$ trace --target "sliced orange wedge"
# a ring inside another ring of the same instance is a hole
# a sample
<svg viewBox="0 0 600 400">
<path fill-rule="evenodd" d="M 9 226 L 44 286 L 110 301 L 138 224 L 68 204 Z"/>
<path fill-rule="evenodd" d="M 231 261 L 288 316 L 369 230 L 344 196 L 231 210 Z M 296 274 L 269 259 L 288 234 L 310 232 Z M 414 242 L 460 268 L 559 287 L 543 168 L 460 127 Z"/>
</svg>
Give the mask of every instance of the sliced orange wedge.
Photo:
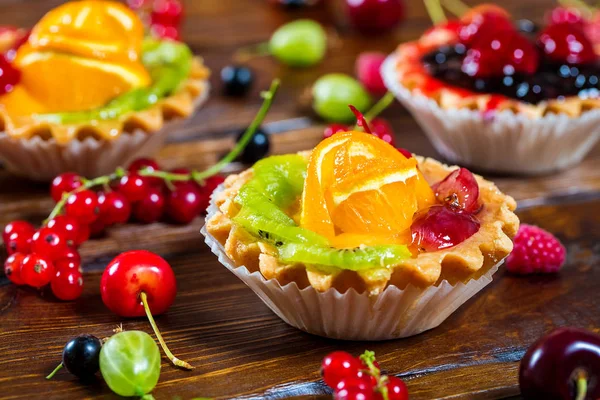
<svg viewBox="0 0 600 400">
<path fill-rule="evenodd" d="M 313 150 L 309 162 L 302 199 L 301 226 L 326 236 L 335 247 L 355 247 L 361 244 L 366 245 L 400 243 L 407 243 L 406 232 L 409 228 L 415 212 L 435 202 L 434 194 L 418 169 L 415 158 L 407 159 L 392 146 L 372 135 L 356 131 L 339 133 L 323 141 Z"/>
</svg>

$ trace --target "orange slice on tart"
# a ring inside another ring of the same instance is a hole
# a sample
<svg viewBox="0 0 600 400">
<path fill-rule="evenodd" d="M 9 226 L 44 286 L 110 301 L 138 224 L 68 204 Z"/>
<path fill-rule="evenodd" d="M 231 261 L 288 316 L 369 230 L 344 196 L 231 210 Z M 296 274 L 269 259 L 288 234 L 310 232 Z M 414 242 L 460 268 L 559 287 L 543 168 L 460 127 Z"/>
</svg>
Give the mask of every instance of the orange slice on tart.
<svg viewBox="0 0 600 400">
<path fill-rule="evenodd" d="M 302 199 L 301 226 L 316 232 L 328 238 L 334 247 L 356 247 L 362 245 L 405 243 L 410 242 L 407 232 L 412 222 L 413 215 L 420 209 L 435 203 L 435 195 L 418 169 L 416 160 L 412 158 L 408 159 L 390 145 L 374 136 L 361 132 L 352 131 L 339 133 L 323 141 L 313 150 L 309 162 Z"/>
</svg>

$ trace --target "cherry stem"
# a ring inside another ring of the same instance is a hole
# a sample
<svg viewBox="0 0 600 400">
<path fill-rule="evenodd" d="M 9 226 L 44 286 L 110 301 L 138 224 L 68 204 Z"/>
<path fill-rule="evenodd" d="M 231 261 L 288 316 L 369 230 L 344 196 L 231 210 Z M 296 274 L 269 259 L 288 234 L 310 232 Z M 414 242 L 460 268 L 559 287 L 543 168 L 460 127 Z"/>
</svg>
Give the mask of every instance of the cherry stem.
<svg viewBox="0 0 600 400">
<path fill-rule="evenodd" d="M 370 122 L 371 121 L 382 112 L 391 105 L 395 98 L 394 94 L 388 91 L 373 107 L 364 114 L 365 119 Z"/>
<path fill-rule="evenodd" d="M 63 364 L 62 362 L 45 378 L 49 380 L 53 378 L 57 372 L 63 368 Z"/>
<path fill-rule="evenodd" d="M 470 7 L 464 3 L 460 0 L 441 0 L 441 2 L 446 9 L 447 9 L 453 14 L 458 17 L 462 16 L 470 10 Z"/>
<path fill-rule="evenodd" d="M 269 42 L 263 42 L 253 45 L 240 49 L 235 53 L 233 57 L 236 62 L 243 63 L 255 57 L 261 57 L 266 56 L 271 54 Z"/>
<path fill-rule="evenodd" d="M 587 395 L 588 385 L 588 377 L 586 372 L 582 370 L 581 370 L 577 373 L 576 380 L 576 396 L 575 400 L 583 400 L 585 399 Z"/>
<path fill-rule="evenodd" d="M 381 394 L 383 400 L 389 400 L 388 391 L 386 385 L 388 380 L 387 376 L 381 376 L 381 372 L 379 368 L 374 364 L 375 358 L 375 352 L 367 350 L 359 357 L 362 362 L 368 367 L 370 375 L 376 378 L 377 384 L 377 389 Z"/>
<path fill-rule="evenodd" d="M 443 9 L 441 5 L 440 0 L 423 0 L 428 14 L 431 20 L 434 25 L 444 22 L 447 20 Z"/>
<path fill-rule="evenodd" d="M 157 338 L 163 350 L 172 363 L 176 366 L 186 369 L 190 370 L 195 368 L 188 363 L 175 357 L 169 349 L 166 344 L 157 326 L 153 317 L 147 301 L 147 296 L 145 292 L 141 292 L 140 295 L 146 314 Z"/>
<path fill-rule="evenodd" d="M 248 144 L 257 130 L 263 122 L 272 104 L 280 84 L 280 79 L 274 79 L 268 91 L 260 93 L 263 100 L 262 105 L 255 117 L 233 149 L 227 155 L 214 165 L 201 172 L 197 171 L 193 171 L 189 174 L 175 174 L 163 171 L 155 171 L 148 168 L 138 171 L 140 176 L 161 178 L 166 181 L 168 187 L 171 181 L 188 181 L 193 180 L 202 185 L 204 180 L 219 173 L 225 166 L 237 158 Z M 64 193 L 61 199 L 57 203 L 48 217 L 43 223 L 44 226 L 52 219 L 61 214 L 68 199 L 72 194 L 98 186 L 103 186 L 107 187 L 113 180 L 122 178 L 128 172 L 119 167 L 114 173 L 88 180 L 84 179 L 81 186 L 68 193 Z"/>
</svg>

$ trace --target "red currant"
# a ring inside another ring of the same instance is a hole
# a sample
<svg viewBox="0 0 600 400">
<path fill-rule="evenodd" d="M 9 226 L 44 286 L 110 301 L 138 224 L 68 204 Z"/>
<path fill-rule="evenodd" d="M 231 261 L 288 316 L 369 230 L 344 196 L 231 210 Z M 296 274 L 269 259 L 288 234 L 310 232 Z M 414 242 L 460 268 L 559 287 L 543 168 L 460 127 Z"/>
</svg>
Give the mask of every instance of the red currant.
<svg viewBox="0 0 600 400">
<path fill-rule="evenodd" d="M 22 263 L 26 256 L 25 254 L 21 253 L 14 253 L 7 258 L 4 264 L 4 272 L 7 278 L 12 282 L 17 285 L 23 285 L 24 282 L 21 276 L 21 269 Z"/>
<path fill-rule="evenodd" d="M 409 398 L 408 390 L 406 384 L 399 378 L 392 376 L 388 376 L 388 381 L 386 385 L 388 392 L 388 400 L 408 400 Z"/>
<path fill-rule="evenodd" d="M 14 67 L 4 54 L 0 54 L 0 95 L 2 95 L 11 92 L 14 88 L 19 82 L 21 78 L 21 74 L 19 70 Z"/>
<path fill-rule="evenodd" d="M 327 126 L 324 132 L 323 136 L 324 140 L 330 137 L 339 132 L 345 132 L 349 130 L 350 129 L 348 126 L 341 124 L 334 123 Z"/>
<path fill-rule="evenodd" d="M 52 199 L 56 202 L 60 201 L 64 193 L 69 193 L 78 188 L 83 184 L 81 177 L 75 173 L 67 172 L 55 177 L 51 184 L 51 195 Z"/>
<path fill-rule="evenodd" d="M 31 237 L 35 233 L 35 229 L 32 224 L 21 220 L 11 222 L 5 226 L 3 231 L 2 238 L 4 243 L 8 243 L 10 236 L 14 233 L 18 233 L 19 235 L 23 235 L 23 237 Z"/>
<path fill-rule="evenodd" d="M 470 213 L 474 213 L 478 211 L 480 207 L 479 202 L 479 187 L 475 178 L 471 172 L 464 168 L 459 168 L 451 173 L 443 180 L 433 185 L 432 188 L 439 202 L 450 207 L 455 211 L 465 211 Z"/>
<path fill-rule="evenodd" d="M 189 223 L 200 213 L 202 204 L 202 195 L 198 186 L 195 182 L 181 182 L 176 185 L 175 189 L 168 193 L 166 199 L 166 211 L 168 216 L 177 223 L 185 224 Z"/>
<path fill-rule="evenodd" d="M 581 27 L 577 25 L 568 23 L 559 23 L 547 27 L 539 36 L 539 44 L 545 54 L 550 58 L 556 61 L 565 62 L 572 64 L 585 64 L 595 62 L 596 56 L 593 45 Z"/>
<path fill-rule="evenodd" d="M 57 258 L 55 262 L 54 262 L 56 267 L 58 265 L 58 261 L 71 261 L 75 262 L 79 264 L 81 263 L 81 257 L 78 251 L 69 246 L 68 246 L 64 252 Z"/>
<path fill-rule="evenodd" d="M 81 262 L 74 259 L 67 259 L 63 258 L 53 263 L 55 268 L 55 271 L 68 270 L 76 270 L 80 272 L 81 273 L 83 273 L 83 268 L 82 270 Z"/>
<path fill-rule="evenodd" d="M 371 389 L 371 391 L 376 384 L 376 378 L 374 381 L 370 379 L 375 377 L 368 375 L 363 375 L 359 376 L 350 377 L 340 380 L 335 388 L 336 392 L 346 388 L 356 387 L 364 390 Z"/>
<path fill-rule="evenodd" d="M 412 242 L 420 249 L 426 251 L 435 251 L 455 246 L 461 243 L 470 237 L 478 231 L 480 227 L 479 223 L 472 215 L 465 213 L 458 213 L 443 205 L 435 205 L 417 213 L 411 226 Z"/>
<path fill-rule="evenodd" d="M 145 197 L 141 200 L 133 204 L 132 209 L 132 214 L 137 221 L 144 223 L 152 223 L 158 221 L 162 216 L 165 210 L 165 196 L 161 188 L 153 187 L 148 189 Z"/>
<path fill-rule="evenodd" d="M 58 269 L 51 281 L 51 289 L 53 293 L 58 299 L 66 301 L 74 300 L 81 296 L 83 289 L 83 278 L 81 272 L 76 269 Z"/>
<path fill-rule="evenodd" d="M 351 23 L 355 28 L 364 33 L 375 33 L 387 31 L 395 27 L 404 17 L 404 4 L 403 0 L 346 0 L 348 15 Z"/>
<path fill-rule="evenodd" d="M 168 25 L 156 24 L 152 24 L 150 29 L 153 36 L 162 39 L 169 39 L 177 41 L 181 40 L 180 39 L 180 34 L 179 29 L 173 26 Z"/>
<path fill-rule="evenodd" d="M 210 202 L 210 197 L 213 192 L 220 184 L 224 182 L 225 178 L 219 175 L 215 175 L 206 179 L 203 184 L 200 188 L 201 197 L 200 212 L 202 213 L 206 212 Z"/>
<path fill-rule="evenodd" d="M 74 218 L 66 215 L 60 215 L 55 217 L 47 223 L 47 227 L 52 229 L 57 232 L 66 239 L 69 245 L 78 245 L 78 239 L 80 232 L 81 228 L 81 224 Z"/>
<path fill-rule="evenodd" d="M 334 397 L 335 400 L 374 400 L 378 398 L 375 393 L 374 388 L 369 388 L 363 389 L 359 387 L 354 386 L 352 387 L 347 387 L 335 392 Z"/>
<path fill-rule="evenodd" d="M 144 198 L 150 186 L 149 182 L 146 178 L 142 177 L 134 173 L 121 177 L 118 187 L 118 192 L 122 193 L 127 199 L 130 203 L 134 203 Z"/>
<path fill-rule="evenodd" d="M 381 118 L 376 118 L 371 121 L 369 125 L 372 133 L 374 135 L 393 146 L 395 146 L 394 132 L 390 124 L 385 120 Z"/>
<path fill-rule="evenodd" d="M 75 242 L 75 246 L 80 246 L 90 238 L 91 232 L 89 225 L 80 225 L 78 231 L 78 233 L 77 238 Z"/>
<path fill-rule="evenodd" d="M 67 240 L 57 231 L 51 228 L 43 227 L 35 233 L 32 238 L 32 252 L 45 257 L 51 261 L 54 261 L 60 258 L 67 250 Z"/>
<path fill-rule="evenodd" d="M 130 203 L 122 193 L 111 191 L 112 192 L 98 194 L 99 218 L 105 226 L 110 226 L 116 224 L 121 224 L 125 223 L 129 220 L 131 213 L 131 207 Z"/>
<path fill-rule="evenodd" d="M 99 214 L 98 199 L 95 192 L 88 190 L 84 190 L 73 193 L 68 197 L 65 208 L 66 215 L 73 217 L 81 224 L 90 224 L 96 220 Z"/>
<path fill-rule="evenodd" d="M 330 388 L 336 388 L 338 384 L 342 379 L 357 376 L 357 373 L 364 367 L 361 361 L 350 354 L 342 351 L 336 351 L 329 354 L 323 359 L 321 367 L 321 372 L 324 381 Z"/>
<path fill-rule="evenodd" d="M 33 233 L 31 236 L 29 232 L 13 232 L 5 243 L 6 248 L 9 255 L 13 254 L 18 252 L 26 254 L 30 253 L 31 249 L 32 239 Z"/>
<path fill-rule="evenodd" d="M 128 170 L 129 173 L 136 173 L 143 169 L 151 171 L 160 171 L 160 166 L 155 160 L 147 158 L 139 158 L 132 162 L 129 167 Z M 156 177 L 145 177 L 149 184 L 153 186 L 163 186 L 163 179 Z"/>
<path fill-rule="evenodd" d="M 54 275 L 54 267 L 52 262 L 45 257 L 35 254 L 29 254 L 23 259 L 21 270 L 21 276 L 24 283 L 30 286 L 39 288 L 49 283 Z"/>
<path fill-rule="evenodd" d="M 151 25 L 159 24 L 165 26 L 178 27 L 183 17 L 183 4 L 178 0 L 154 0 L 153 6 L 150 17 Z"/>
<path fill-rule="evenodd" d="M 386 93 L 387 89 L 383 81 L 380 71 L 382 65 L 386 58 L 386 54 L 375 52 L 366 52 L 360 54 L 356 61 L 356 72 L 358 79 L 370 93 L 376 96 L 380 96 Z"/>
</svg>

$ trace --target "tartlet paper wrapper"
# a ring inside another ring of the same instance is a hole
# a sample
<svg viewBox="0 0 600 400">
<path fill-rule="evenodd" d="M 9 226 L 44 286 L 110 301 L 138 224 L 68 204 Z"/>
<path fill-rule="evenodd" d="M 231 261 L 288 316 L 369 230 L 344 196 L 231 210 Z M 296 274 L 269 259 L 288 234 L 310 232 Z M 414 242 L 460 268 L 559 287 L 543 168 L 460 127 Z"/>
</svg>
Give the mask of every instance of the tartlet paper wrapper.
<svg viewBox="0 0 600 400">
<path fill-rule="evenodd" d="M 134 160 L 141 157 L 150 157 L 156 154 L 161 149 L 170 133 L 180 128 L 193 114 L 186 118 L 178 119 L 165 123 L 160 130 L 153 132 L 147 132 L 140 129 L 130 133 L 123 133 L 113 140 L 99 140 L 89 137 L 83 140 L 73 140 L 65 145 L 60 145 L 54 139 L 46 140 L 36 136 L 28 139 L 17 139 L 9 137 L 5 132 L 0 132 L 0 160 L 6 169 L 17 175 L 38 181 L 49 181 L 58 175 L 65 172 L 74 172 L 87 178 L 92 178 L 113 173 L 118 166 L 127 166 Z M 196 112 L 208 98 L 209 88 L 208 83 L 202 92 L 194 102 Z"/>
<path fill-rule="evenodd" d="M 343 294 L 333 288 L 321 293 L 310 286 L 300 289 L 295 282 L 281 286 L 276 279 L 266 280 L 260 272 L 251 272 L 244 266 L 238 266 L 228 257 L 223 246 L 203 226 L 201 232 L 205 237 L 205 241 L 221 263 L 255 292 L 268 307 L 284 321 L 290 325 L 308 333 L 336 339 L 373 341 L 401 338 L 415 335 L 438 326 L 459 307 L 492 281 L 492 276 L 498 269 L 499 263 L 478 279 L 452 285 L 445 281 L 438 285 L 423 289 L 411 286 L 403 290 L 391 285 L 378 295 L 369 297 L 366 293 L 359 294 L 352 289 Z M 214 203 L 215 194 L 224 189 L 221 184 L 213 193 L 207 213 L 207 221 L 219 210 Z"/>
<path fill-rule="evenodd" d="M 600 109 L 587 111 L 577 117 L 571 117 L 565 114 L 551 114 L 538 118 L 532 118 L 507 110 L 488 115 L 478 110 L 462 109 L 442 109 L 436 101 L 420 94 L 415 94 L 400 84 L 396 71 L 396 57 L 393 52 L 382 65 L 381 73 L 386 86 L 407 109 L 411 112 L 439 153 L 451 162 L 478 168 L 487 171 L 523 174 L 542 174 L 567 168 L 580 162 L 592 148 L 600 137 Z"/>
</svg>

